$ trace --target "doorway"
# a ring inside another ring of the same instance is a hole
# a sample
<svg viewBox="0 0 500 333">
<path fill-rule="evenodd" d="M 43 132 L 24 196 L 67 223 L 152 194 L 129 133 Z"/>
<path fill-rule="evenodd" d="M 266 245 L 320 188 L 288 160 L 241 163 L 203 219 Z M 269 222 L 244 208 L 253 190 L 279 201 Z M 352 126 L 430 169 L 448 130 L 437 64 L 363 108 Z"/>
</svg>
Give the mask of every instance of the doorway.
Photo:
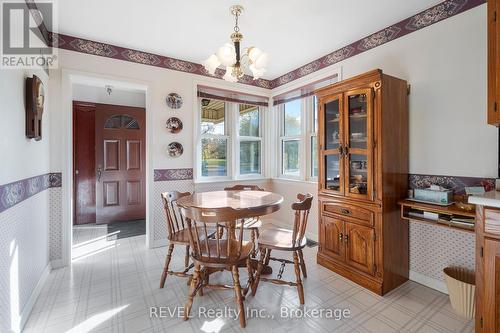
<svg viewBox="0 0 500 333">
<path fill-rule="evenodd" d="M 146 125 L 144 108 L 118 105 L 73 101 L 73 185 L 74 211 L 73 226 L 100 226 L 106 225 L 114 230 L 119 229 L 130 228 L 121 235 L 133 235 L 145 230 L 146 204 L 146 179 L 145 172 L 146 148 L 145 141 Z"/>
</svg>

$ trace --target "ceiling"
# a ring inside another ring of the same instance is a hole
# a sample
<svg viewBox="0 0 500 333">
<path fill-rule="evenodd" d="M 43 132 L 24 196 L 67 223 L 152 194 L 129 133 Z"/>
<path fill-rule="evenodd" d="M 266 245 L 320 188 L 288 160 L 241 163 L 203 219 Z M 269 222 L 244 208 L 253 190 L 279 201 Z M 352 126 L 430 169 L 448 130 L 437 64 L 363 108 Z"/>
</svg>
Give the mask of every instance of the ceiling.
<svg viewBox="0 0 500 333">
<path fill-rule="evenodd" d="M 232 31 L 234 22 L 228 8 L 235 3 L 245 6 L 245 11 L 240 19 L 240 31 L 244 34 L 243 47 L 256 46 L 269 53 L 271 58 L 265 78 L 273 79 L 313 60 L 441 2 L 441 0 L 349 0 L 238 0 L 84 0 L 57 0 L 58 21 L 55 32 L 180 59 L 199 63 L 215 52 L 218 47 L 229 41 L 229 36 Z"/>
</svg>

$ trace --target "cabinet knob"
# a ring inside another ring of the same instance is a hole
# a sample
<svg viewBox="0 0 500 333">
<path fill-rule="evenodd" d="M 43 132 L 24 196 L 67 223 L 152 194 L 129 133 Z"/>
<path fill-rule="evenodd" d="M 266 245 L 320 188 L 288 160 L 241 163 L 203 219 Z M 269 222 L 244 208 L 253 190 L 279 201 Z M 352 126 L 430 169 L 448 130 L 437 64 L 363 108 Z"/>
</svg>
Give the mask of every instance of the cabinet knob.
<svg viewBox="0 0 500 333">
<path fill-rule="evenodd" d="M 340 233 L 339 236 L 339 241 L 342 242 L 343 240 L 343 233 Z"/>
<path fill-rule="evenodd" d="M 351 211 L 347 209 L 343 208 L 342 207 L 341 212 L 346 215 L 347 215 L 351 214 Z"/>
</svg>

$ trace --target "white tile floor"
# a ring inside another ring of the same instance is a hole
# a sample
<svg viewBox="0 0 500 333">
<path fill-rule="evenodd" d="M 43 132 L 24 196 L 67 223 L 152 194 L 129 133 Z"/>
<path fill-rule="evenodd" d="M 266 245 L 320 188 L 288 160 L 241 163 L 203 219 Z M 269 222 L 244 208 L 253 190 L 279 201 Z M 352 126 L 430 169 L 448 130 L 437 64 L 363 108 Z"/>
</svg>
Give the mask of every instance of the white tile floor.
<svg viewBox="0 0 500 333">
<path fill-rule="evenodd" d="M 126 239 L 98 238 L 106 233 L 105 228 L 75 229 L 75 253 L 72 267 L 56 270 L 51 273 L 25 328 L 25 332 L 236 332 L 372 332 L 376 333 L 395 332 L 474 332 L 473 322 L 453 313 L 446 295 L 413 282 L 409 282 L 382 298 L 364 289 L 315 263 L 316 248 L 305 248 L 305 254 L 309 277 L 305 279 L 306 309 L 349 309 L 352 317 L 339 320 L 327 318 L 311 318 L 291 319 L 280 316 L 281 309 L 300 309 L 295 288 L 261 283 L 256 297 L 248 296 L 245 305 L 248 309 L 264 309 L 266 315 L 274 318 L 247 318 L 247 329 L 241 329 L 237 319 L 225 318 L 205 318 L 199 314 L 203 308 L 216 309 L 227 308 L 236 309 L 231 291 L 207 290 L 204 296 L 195 298 L 191 319 L 185 322 L 167 312 L 166 318 L 149 318 L 150 306 L 168 307 L 173 310 L 178 306 L 183 306 L 186 300 L 187 288 L 185 279 L 169 276 L 164 289 L 158 289 L 166 248 L 146 249 L 144 235 Z M 172 264 L 174 268 L 183 266 L 184 248 L 176 248 Z M 216 273 L 210 279 L 231 282 L 229 273 Z M 293 279 L 293 267 L 286 267 L 284 278 Z M 241 269 L 241 281 L 246 280 L 244 269 Z"/>
</svg>

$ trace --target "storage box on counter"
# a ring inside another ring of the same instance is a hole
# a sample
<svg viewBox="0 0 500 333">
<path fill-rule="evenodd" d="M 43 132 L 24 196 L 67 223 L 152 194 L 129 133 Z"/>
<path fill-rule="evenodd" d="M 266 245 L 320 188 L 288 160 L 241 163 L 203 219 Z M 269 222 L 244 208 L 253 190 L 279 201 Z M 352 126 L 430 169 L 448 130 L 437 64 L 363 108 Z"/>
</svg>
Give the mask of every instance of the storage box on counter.
<svg viewBox="0 0 500 333">
<path fill-rule="evenodd" d="M 453 190 L 444 189 L 439 187 L 432 187 L 425 189 L 414 189 L 414 199 L 428 202 L 432 203 L 445 204 L 449 204 L 453 202 Z"/>
</svg>

